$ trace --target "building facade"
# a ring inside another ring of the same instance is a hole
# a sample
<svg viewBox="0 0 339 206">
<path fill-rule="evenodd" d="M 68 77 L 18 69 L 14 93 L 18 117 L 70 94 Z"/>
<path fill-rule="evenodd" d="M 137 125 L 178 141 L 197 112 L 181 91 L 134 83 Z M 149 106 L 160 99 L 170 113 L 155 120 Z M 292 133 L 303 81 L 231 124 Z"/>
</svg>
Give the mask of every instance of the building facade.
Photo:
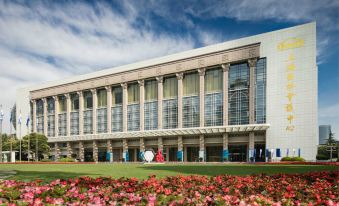
<svg viewBox="0 0 339 206">
<path fill-rule="evenodd" d="M 331 131 L 331 125 L 320 125 L 319 128 L 319 145 L 324 145 L 328 142 L 327 141 L 329 138 Z"/>
<path fill-rule="evenodd" d="M 105 70 L 64 80 L 17 90 L 17 116 L 20 110 L 23 116 L 31 116 L 30 131 L 47 135 L 52 151 L 52 155 L 56 160 L 62 156 L 74 157 L 82 161 L 140 161 L 145 150 L 162 151 L 166 161 L 185 161 L 189 162 L 200 161 L 214 162 L 229 161 L 258 161 L 277 160 L 284 156 L 301 156 L 308 160 L 315 160 L 318 142 L 317 107 L 316 23 L 302 25 L 227 42 L 137 63 Z"/>
</svg>

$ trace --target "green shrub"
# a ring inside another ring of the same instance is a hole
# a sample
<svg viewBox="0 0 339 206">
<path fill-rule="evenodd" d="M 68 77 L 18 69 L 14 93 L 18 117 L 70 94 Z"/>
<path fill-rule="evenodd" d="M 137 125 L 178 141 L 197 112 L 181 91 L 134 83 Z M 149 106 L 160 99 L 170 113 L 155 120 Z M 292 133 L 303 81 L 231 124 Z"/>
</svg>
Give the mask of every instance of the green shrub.
<svg viewBox="0 0 339 206">
<path fill-rule="evenodd" d="M 300 157 L 284 157 L 280 160 L 283 161 L 301 161 L 302 162 L 306 160 Z"/>
<path fill-rule="evenodd" d="M 57 161 L 60 162 L 72 162 L 76 161 L 72 158 L 67 157 L 65 158 L 61 158 Z"/>
<path fill-rule="evenodd" d="M 283 161 L 292 161 L 292 158 L 290 157 L 284 157 L 280 160 Z"/>
<path fill-rule="evenodd" d="M 44 159 L 40 160 L 40 162 L 52 162 L 52 160 L 50 159 Z"/>
<path fill-rule="evenodd" d="M 329 159 L 328 155 L 322 154 L 317 154 L 316 159 L 319 160 L 329 160 Z"/>
</svg>

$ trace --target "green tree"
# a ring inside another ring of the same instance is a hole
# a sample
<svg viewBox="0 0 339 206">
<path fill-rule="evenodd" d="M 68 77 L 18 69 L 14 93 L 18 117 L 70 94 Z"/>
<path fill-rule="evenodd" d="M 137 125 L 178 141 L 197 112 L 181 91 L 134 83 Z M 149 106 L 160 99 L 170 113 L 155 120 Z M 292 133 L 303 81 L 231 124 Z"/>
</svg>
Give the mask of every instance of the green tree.
<svg viewBox="0 0 339 206">
<path fill-rule="evenodd" d="M 28 145 L 29 143 L 30 151 L 32 157 L 35 157 L 36 152 L 36 148 L 38 148 L 38 159 L 42 159 L 44 156 L 45 155 L 49 155 L 50 149 L 50 148 L 47 142 L 47 137 L 41 134 L 35 133 L 30 133 L 30 134 L 23 137 L 22 144 L 22 152 L 26 157 L 27 159 L 28 153 Z"/>
<path fill-rule="evenodd" d="M 329 136 L 329 138 L 327 140 L 327 144 L 336 144 L 337 143 L 334 137 L 334 133 L 331 132 L 333 131 L 330 131 Z"/>
</svg>

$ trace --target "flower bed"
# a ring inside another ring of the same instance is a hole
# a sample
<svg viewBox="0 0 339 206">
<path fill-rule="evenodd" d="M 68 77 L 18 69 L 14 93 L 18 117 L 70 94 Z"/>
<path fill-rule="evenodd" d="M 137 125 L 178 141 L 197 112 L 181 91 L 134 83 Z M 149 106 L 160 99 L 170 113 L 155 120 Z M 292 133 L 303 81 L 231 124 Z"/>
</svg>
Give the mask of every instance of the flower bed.
<svg viewBox="0 0 339 206">
<path fill-rule="evenodd" d="M 135 178 L 122 178 L 118 179 L 106 178 L 99 178 L 95 179 L 88 177 L 84 177 L 66 180 L 55 180 L 48 184 L 44 184 L 40 181 L 28 182 L 21 182 L 10 180 L 0 181 L 0 200 L 5 205 L 123 205 L 248 205 L 339 205 L 339 191 L 338 187 L 339 181 L 339 171 L 328 171 L 300 174 L 259 175 L 245 176 L 238 176 L 222 175 L 213 177 L 199 176 L 185 176 L 169 177 L 158 179 L 154 176 L 144 180 L 139 180 Z"/>
</svg>

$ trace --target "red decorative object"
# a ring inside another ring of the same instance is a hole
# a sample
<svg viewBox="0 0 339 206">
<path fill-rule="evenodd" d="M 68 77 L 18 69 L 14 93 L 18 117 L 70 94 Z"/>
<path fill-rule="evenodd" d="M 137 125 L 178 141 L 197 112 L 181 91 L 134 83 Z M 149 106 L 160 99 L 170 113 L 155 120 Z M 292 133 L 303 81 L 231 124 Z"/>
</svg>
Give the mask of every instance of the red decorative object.
<svg viewBox="0 0 339 206">
<path fill-rule="evenodd" d="M 164 162 L 164 158 L 161 150 L 158 150 L 157 154 L 156 155 L 156 161 L 159 162 Z"/>
</svg>

